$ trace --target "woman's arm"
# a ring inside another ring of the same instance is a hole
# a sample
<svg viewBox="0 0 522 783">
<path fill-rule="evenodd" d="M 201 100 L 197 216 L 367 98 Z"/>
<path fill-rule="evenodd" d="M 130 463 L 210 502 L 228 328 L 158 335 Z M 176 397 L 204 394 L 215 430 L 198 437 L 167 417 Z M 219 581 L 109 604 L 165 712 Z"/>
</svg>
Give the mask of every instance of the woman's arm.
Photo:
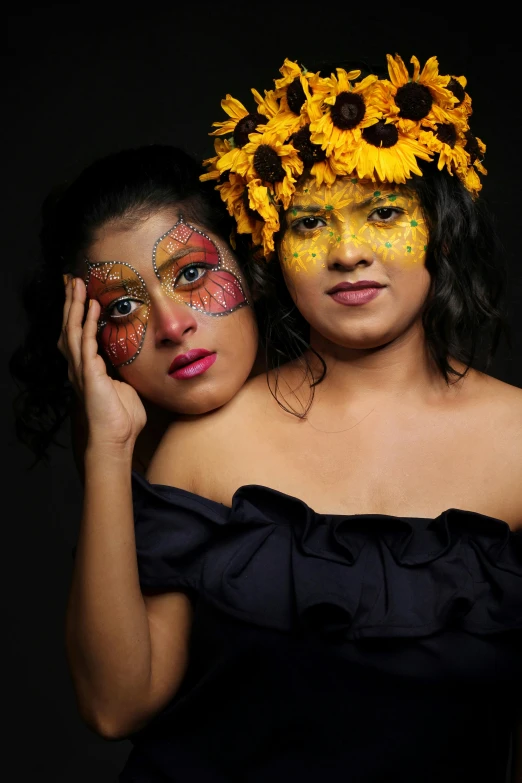
<svg viewBox="0 0 522 783">
<path fill-rule="evenodd" d="M 85 486 L 83 512 L 66 617 L 66 650 L 81 714 L 93 729 L 107 738 L 119 738 L 136 731 L 170 700 L 178 688 L 186 668 L 191 606 L 186 595 L 174 592 L 145 598 L 140 589 L 135 545 L 131 481 L 132 454 L 137 435 L 145 423 L 145 414 L 139 397 L 131 387 L 108 378 L 103 360 L 97 353 L 96 334 L 99 305 L 93 301 L 82 329 L 85 295 L 85 285 L 79 279 L 74 290 L 68 285 L 61 345 L 84 400 L 88 425 L 88 439 L 84 463 Z"/>
</svg>

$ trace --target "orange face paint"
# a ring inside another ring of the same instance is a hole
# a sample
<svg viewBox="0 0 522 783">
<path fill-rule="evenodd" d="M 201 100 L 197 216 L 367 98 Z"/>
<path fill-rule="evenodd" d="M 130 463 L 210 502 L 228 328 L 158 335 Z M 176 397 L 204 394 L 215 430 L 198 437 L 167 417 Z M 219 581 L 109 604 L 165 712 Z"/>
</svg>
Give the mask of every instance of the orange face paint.
<svg viewBox="0 0 522 783">
<path fill-rule="evenodd" d="M 181 217 L 177 224 L 164 235 L 158 239 L 153 249 L 153 267 L 165 293 L 171 298 L 207 315 L 216 316 L 227 315 L 248 304 L 239 276 L 239 271 L 235 262 L 226 259 L 212 240 L 198 229 L 188 224 Z"/>
<path fill-rule="evenodd" d="M 112 262 L 92 263 L 86 258 L 88 269 L 86 281 L 88 299 L 97 299 L 101 306 L 101 314 L 98 326 L 98 335 L 99 343 L 114 367 L 119 367 L 128 364 L 136 358 L 141 350 L 145 336 L 150 307 L 150 300 L 144 280 L 134 268 L 123 262 Z"/>
</svg>

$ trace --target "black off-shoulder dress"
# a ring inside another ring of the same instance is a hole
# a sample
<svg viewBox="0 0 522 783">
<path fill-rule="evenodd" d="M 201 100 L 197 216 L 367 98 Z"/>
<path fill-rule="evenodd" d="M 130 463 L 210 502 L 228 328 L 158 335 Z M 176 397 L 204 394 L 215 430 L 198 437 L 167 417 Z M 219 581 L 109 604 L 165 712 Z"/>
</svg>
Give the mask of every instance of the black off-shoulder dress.
<svg viewBox="0 0 522 783">
<path fill-rule="evenodd" d="M 119 780 L 125 783 L 412 783 L 505 783 L 513 728 L 522 713 L 522 533 L 510 531 L 506 522 L 453 508 L 432 520 L 377 515 L 320 515 L 296 498 L 254 484 L 237 490 L 230 508 L 183 490 L 150 484 L 135 473 L 133 480 L 136 536 L 140 579 L 143 590 L 182 590 L 193 598 L 195 610 L 189 670 L 176 697 L 146 728 L 130 737 L 134 746 Z"/>
</svg>

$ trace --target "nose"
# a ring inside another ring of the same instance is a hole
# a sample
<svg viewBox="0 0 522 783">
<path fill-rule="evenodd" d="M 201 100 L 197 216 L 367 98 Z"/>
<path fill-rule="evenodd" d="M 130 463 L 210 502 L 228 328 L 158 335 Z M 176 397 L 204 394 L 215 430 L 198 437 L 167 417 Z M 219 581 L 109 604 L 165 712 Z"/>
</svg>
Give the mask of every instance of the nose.
<svg viewBox="0 0 522 783">
<path fill-rule="evenodd" d="M 184 338 L 197 331 L 197 322 L 194 316 L 194 311 L 184 303 L 176 302 L 165 296 L 159 296 L 154 301 L 152 307 L 152 316 L 155 341 L 157 346 L 176 344 L 180 344 Z"/>
<path fill-rule="evenodd" d="M 372 265 L 374 261 L 374 253 L 370 245 L 356 234 L 353 233 L 353 229 L 349 226 L 344 226 L 340 234 L 338 233 L 332 237 L 333 242 L 328 255 L 328 270 L 349 270 L 359 267 L 368 267 Z"/>
</svg>

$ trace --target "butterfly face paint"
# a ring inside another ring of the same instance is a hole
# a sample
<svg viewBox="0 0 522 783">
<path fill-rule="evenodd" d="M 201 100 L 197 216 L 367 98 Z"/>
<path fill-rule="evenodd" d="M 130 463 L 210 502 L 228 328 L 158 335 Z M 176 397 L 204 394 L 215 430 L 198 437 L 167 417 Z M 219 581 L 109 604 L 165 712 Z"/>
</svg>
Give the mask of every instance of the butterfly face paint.
<svg viewBox="0 0 522 783">
<path fill-rule="evenodd" d="M 294 194 L 291 206 L 286 215 L 287 228 L 282 239 L 280 256 L 284 269 L 291 273 L 311 271 L 319 265 L 324 267 L 331 252 L 343 242 L 356 247 L 365 247 L 384 264 L 391 263 L 407 266 L 423 264 L 427 245 L 427 228 L 417 196 L 412 190 L 395 185 L 384 185 L 379 188 L 374 183 L 348 178 L 340 178 L 330 187 L 317 187 L 314 181 L 310 181 Z"/>
<path fill-rule="evenodd" d="M 215 316 L 227 315 L 244 306 L 249 304 L 239 276 L 237 266 L 231 257 L 227 257 L 205 233 L 186 223 L 180 215 L 179 221 L 165 234 L 158 239 L 153 248 L 153 267 L 164 291 L 170 298 L 206 315 Z"/>
<path fill-rule="evenodd" d="M 150 307 L 150 300 L 144 280 L 134 268 L 124 262 L 114 262 L 92 263 L 86 258 L 88 269 L 86 279 L 87 295 L 89 299 L 97 299 L 101 306 L 101 313 L 98 325 L 98 337 L 100 345 L 114 367 L 121 367 L 134 361 L 140 353 L 145 336 Z"/>
</svg>

